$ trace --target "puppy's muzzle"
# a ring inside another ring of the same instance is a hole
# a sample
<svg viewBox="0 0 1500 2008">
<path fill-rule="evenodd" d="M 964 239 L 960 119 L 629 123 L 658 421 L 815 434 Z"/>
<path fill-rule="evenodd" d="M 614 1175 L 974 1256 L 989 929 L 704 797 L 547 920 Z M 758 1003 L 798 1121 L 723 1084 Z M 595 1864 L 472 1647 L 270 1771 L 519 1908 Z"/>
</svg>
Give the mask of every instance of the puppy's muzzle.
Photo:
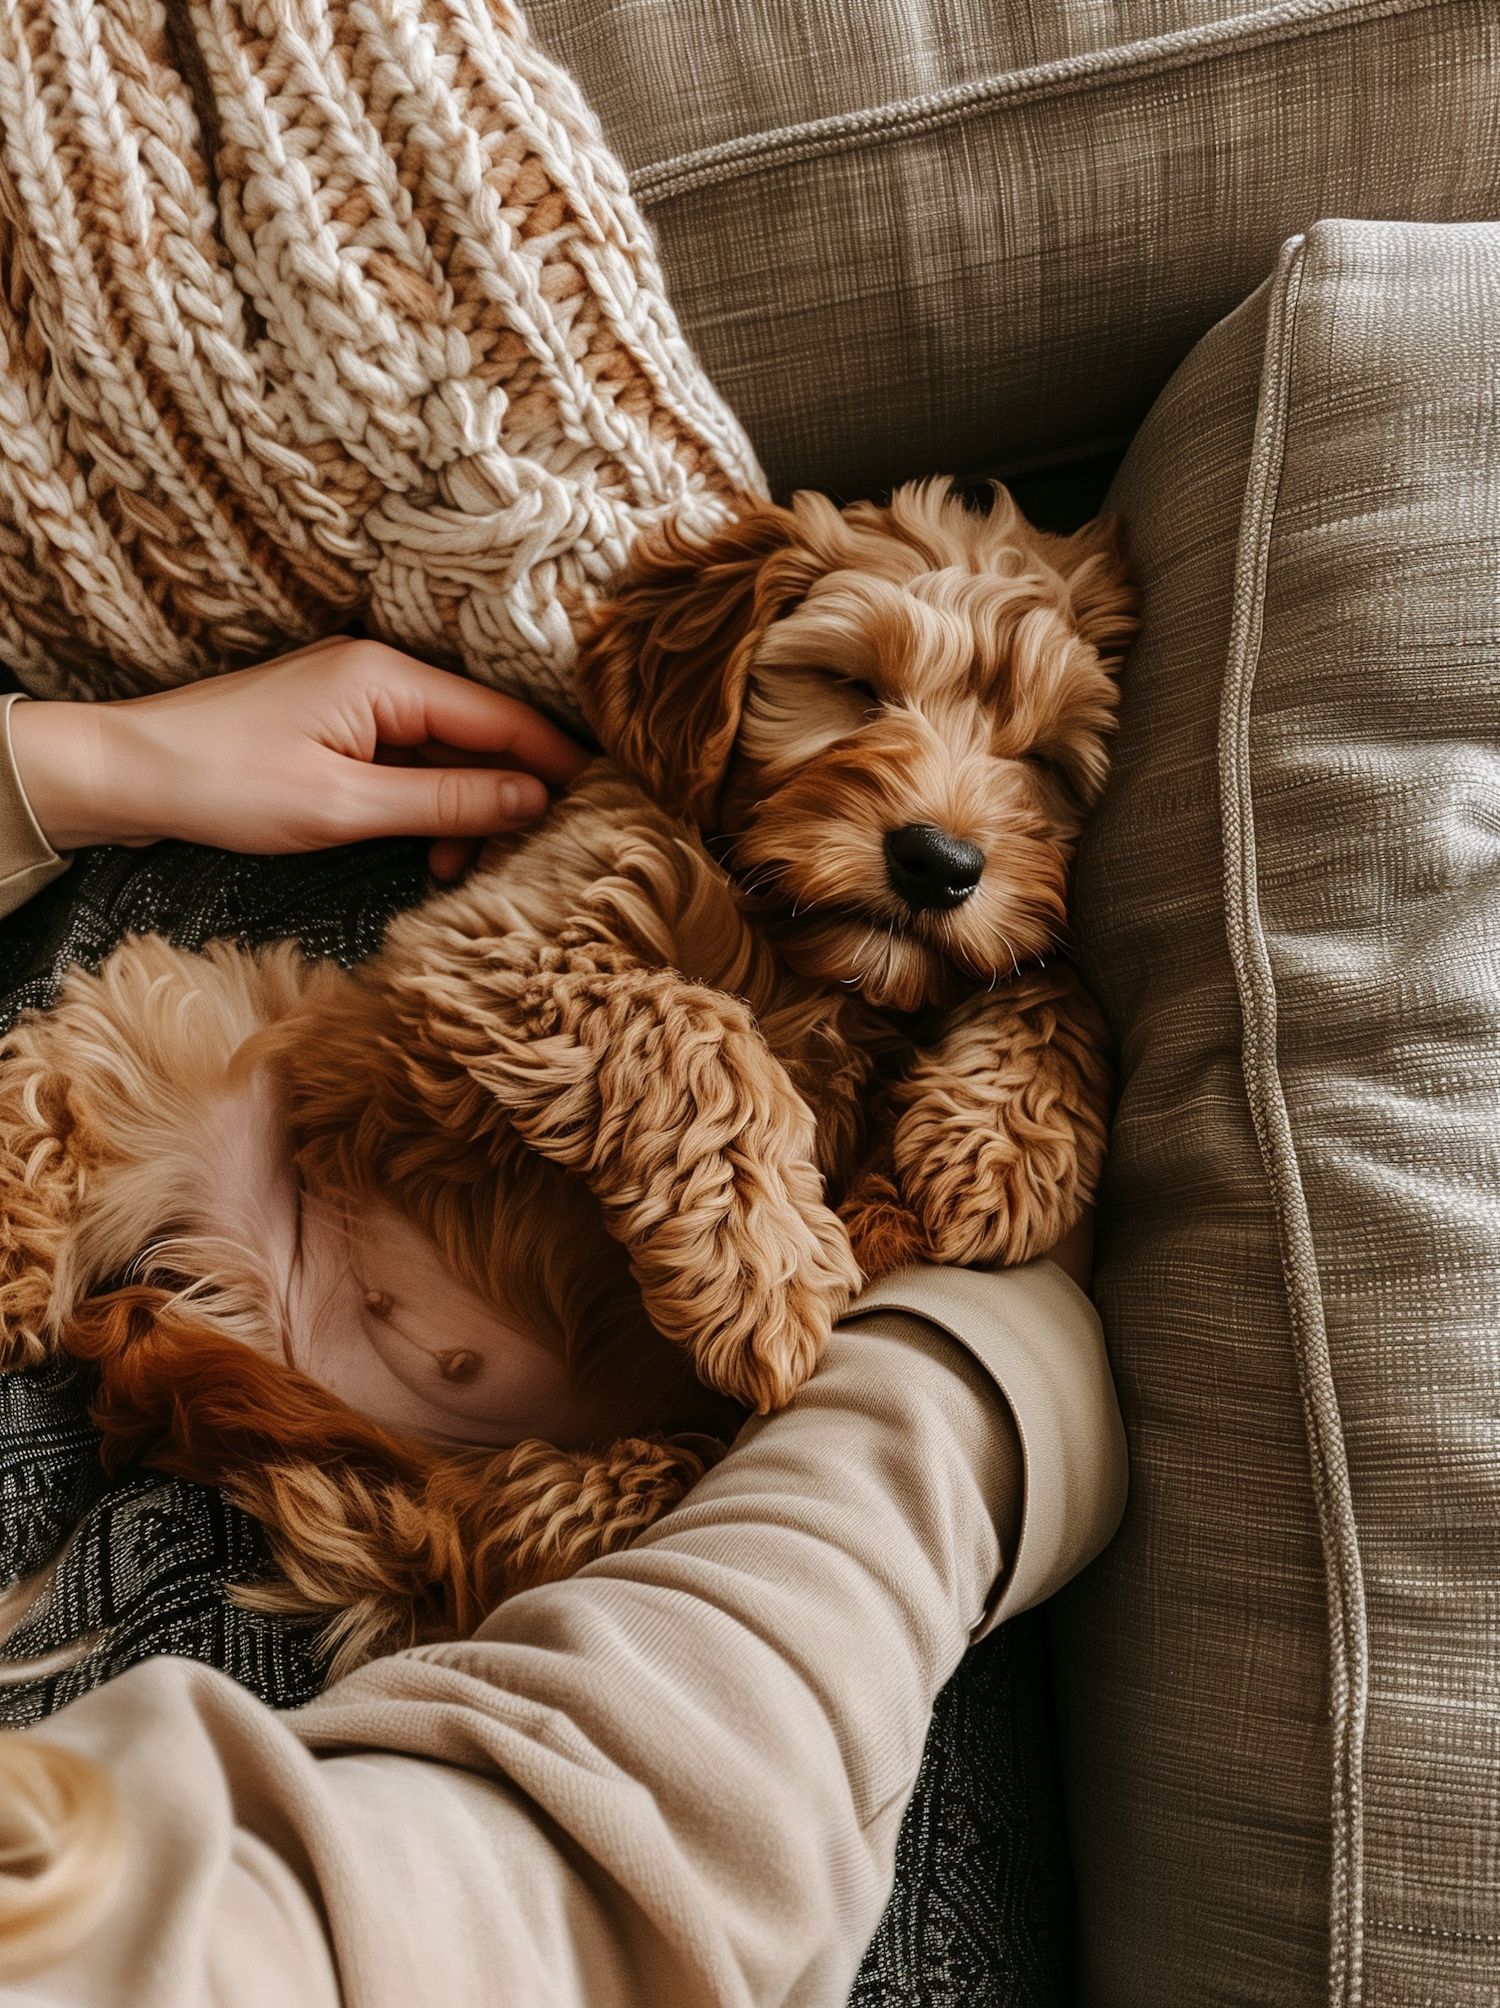
<svg viewBox="0 0 1500 2008">
<path fill-rule="evenodd" d="M 983 852 L 974 844 L 955 838 L 931 825 L 913 824 L 887 833 L 884 843 L 888 879 L 893 889 L 913 911 L 954 908 L 969 898 L 980 882 L 986 860 Z"/>
</svg>

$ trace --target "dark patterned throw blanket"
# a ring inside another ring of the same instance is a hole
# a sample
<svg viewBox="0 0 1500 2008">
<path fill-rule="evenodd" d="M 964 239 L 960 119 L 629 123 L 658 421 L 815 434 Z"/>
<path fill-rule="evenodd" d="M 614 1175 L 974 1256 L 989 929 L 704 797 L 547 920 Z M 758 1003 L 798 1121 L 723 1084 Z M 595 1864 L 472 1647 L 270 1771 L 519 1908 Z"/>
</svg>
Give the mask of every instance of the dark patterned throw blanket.
<svg viewBox="0 0 1500 2008">
<path fill-rule="evenodd" d="M 0 1583 L 32 1573 L 68 1543 L 52 1586 L 13 1635 L 0 1658 L 27 1660 L 86 1639 L 87 1654 L 61 1673 L 0 1690 L 0 1725 L 27 1725 L 148 1656 L 172 1653 L 216 1665 L 277 1709 L 310 1701 L 325 1679 L 314 1623 L 244 1612 L 228 1599 L 228 1587 L 272 1568 L 261 1528 L 211 1489 L 141 1471 L 106 1480 L 88 1414 L 89 1372 L 58 1365 L 0 1378 Z M 1067 1999 L 1070 1897 L 1049 1706 L 1044 1613 L 1013 1621 L 969 1653 L 938 1702 L 915 1795 L 900 1831 L 895 1890 L 857 1980 L 850 2008 L 1053 2008 Z M 126 933 L 160 931 L 189 949 L 224 935 L 252 944 L 297 936 L 309 952 L 353 963 L 374 950 L 391 915 L 427 893 L 424 843 L 380 842 L 297 858 L 246 858 L 178 843 L 84 853 L 69 873 L 0 925 L 0 1025 L 50 1000 L 72 962 L 95 966 Z"/>
</svg>

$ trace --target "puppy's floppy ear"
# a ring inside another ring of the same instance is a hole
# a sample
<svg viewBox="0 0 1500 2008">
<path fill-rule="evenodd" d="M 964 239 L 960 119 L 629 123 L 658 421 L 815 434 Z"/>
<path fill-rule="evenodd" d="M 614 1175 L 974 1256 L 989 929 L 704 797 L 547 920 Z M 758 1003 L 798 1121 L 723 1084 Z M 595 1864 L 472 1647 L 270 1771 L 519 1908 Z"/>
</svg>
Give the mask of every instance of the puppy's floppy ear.
<svg viewBox="0 0 1500 2008">
<path fill-rule="evenodd" d="M 751 655 L 764 630 L 803 596 L 823 566 L 798 540 L 798 523 L 790 510 L 745 497 L 739 515 L 703 541 L 668 520 L 642 536 L 633 552 L 629 574 L 618 595 L 601 606 L 580 652 L 578 679 L 583 708 L 605 751 L 645 786 L 662 806 L 711 830 L 715 826 L 720 789 L 739 727 Z"/>
<path fill-rule="evenodd" d="M 1099 517 L 1060 542 L 1052 560 L 1068 585 L 1072 617 L 1080 637 L 1092 645 L 1107 663 L 1119 660 L 1139 628 L 1137 595 L 1127 573 L 1121 524 L 1118 516 Z"/>
</svg>

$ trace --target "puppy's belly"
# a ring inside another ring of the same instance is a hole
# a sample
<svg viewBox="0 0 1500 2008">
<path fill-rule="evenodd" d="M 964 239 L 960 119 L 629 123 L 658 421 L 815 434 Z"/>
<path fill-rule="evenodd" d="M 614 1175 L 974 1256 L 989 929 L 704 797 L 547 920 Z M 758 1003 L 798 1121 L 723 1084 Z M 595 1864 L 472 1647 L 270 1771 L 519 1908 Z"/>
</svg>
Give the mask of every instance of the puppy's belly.
<svg viewBox="0 0 1500 2008">
<path fill-rule="evenodd" d="M 453 1276 L 429 1235 L 379 1200 L 356 1206 L 304 1189 L 298 1180 L 280 1096 L 264 1069 L 216 1101 L 206 1113 L 205 1159 L 213 1168 L 186 1209 L 191 1233 L 181 1248 L 204 1247 L 207 1259 L 186 1265 L 206 1275 L 224 1250 L 236 1251 L 268 1315 L 255 1319 L 257 1347 L 299 1369 L 371 1419 L 390 1427 L 442 1442 L 502 1446 L 536 1435 L 563 1448 L 585 1445 L 591 1436 L 560 1357 Z"/>
<path fill-rule="evenodd" d="M 290 1362 L 372 1420 L 434 1440 L 500 1446 L 535 1436 L 563 1447 L 582 1446 L 590 1437 L 561 1360 L 451 1275 L 433 1241 L 415 1225 L 378 1201 L 358 1216 L 304 1192 L 300 1210 L 301 1232 L 287 1300 L 286 1351 Z"/>
</svg>

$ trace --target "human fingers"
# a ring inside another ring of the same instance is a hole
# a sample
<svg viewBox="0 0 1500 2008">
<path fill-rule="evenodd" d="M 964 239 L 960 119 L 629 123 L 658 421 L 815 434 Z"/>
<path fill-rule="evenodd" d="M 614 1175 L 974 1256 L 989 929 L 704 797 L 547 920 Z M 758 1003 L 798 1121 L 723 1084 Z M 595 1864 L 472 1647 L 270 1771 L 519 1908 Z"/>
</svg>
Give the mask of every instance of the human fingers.
<svg viewBox="0 0 1500 2008">
<path fill-rule="evenodd" d="M 591 755 L 530 705 L 455 674 L 434 667 L 379 644 L 358 644 L 352 670 L 362 681 L 371 705 L 378 741 L 389 746 L 410 746 L 435 741 L 473 754 L 502 759 L 537 776 L 555 790 L 566 786 L 588 762 Z"/>
<path fill-rule="evenodd" d="M 318 820 L 319 842 L 330 843 L 357 841 L 376 836 L 426 836 L 453 843 L 527 827 L 546 813 L 549 797 L 543 781 L 528 773 L 485 767 L 433 768 L 346 763 L 343 771 L 327 777 Z M 440 862 L 447 864 L 457 853 L 442 852 Z"/>
<path fill-rule="evenodd" d="M 233 730 L 238 735 L 296 734 L 354 760 L 371 760 L 379 746 L 403 748 L 441 741 L 472 756 L 532 771 L 555 790 L 565 786 L 592 756 L 530 705 L 371 639 L 335 637 L 306 645 L 252 669 L 131 702 L 174 738 Z"/>
<path fill-rule="evenodd" d="M 20 705 L 10 721 L 15 757 L 40 827 L 59 848 L 172 836 L 244 850 L 285 853 L 382 833 L 465 837 L 525 826 L 544 813 L 548 789 L 564 786 L 589 756 L 531 708 L 385 647 L 346 639 L 310 646 L 271 664 L 143 698 L 102 705 L 43 703 Z M 404 791 L 370 777 L 394 771 L 370 766 L 383 741 L 430 774 Z M 475 762 L 489 778 L 460 785 L 451 775 Z"/>
</svg>

